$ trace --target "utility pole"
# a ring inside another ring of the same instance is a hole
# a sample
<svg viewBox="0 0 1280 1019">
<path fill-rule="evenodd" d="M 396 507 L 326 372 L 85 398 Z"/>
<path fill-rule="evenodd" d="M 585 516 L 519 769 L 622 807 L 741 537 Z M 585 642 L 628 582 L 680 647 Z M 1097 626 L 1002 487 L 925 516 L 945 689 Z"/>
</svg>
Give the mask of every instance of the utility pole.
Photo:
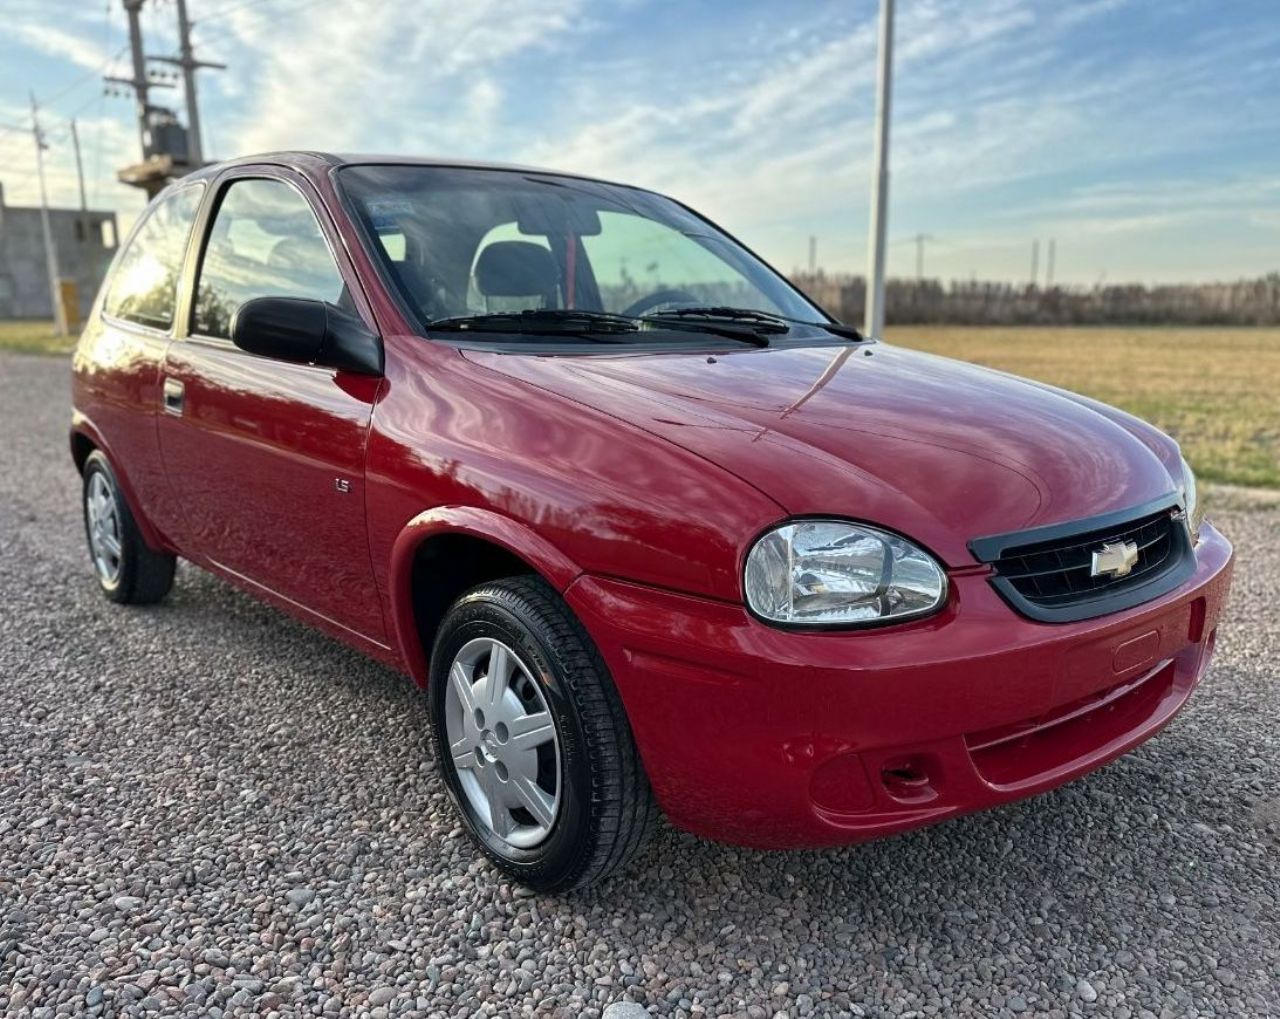
<svg viewBox="0 0 1280 1019">
<path fill-rule="evenodd" d="M 1045 288 L 1050 290 L 1053 286 L 1055 265 L 1056 241 L 1054 238 L 1050 238 L 1048 244 Z"/>
<path fill-rule="evenodd" d="M 150 106 L 148 93 L 149 89 L 140 23 L 140 12 L 145 0 L 122 0 L 127 15 L 130 43 L 132 70 L 132 79 L 112 77 L 106 79 L 132 88 L 135 96 L 140 142 L 144 161 L 151 156 L 153 148 L 149 120 Z"/>
<path fill-rule="evenodd" d="M 79 189 L 81 211 L 87 210 L 87 202 L 82 157 L 76 122 L 74 117 L 70 121 L 70 132 L 73 144 Z"/>
<path fill-rule="evenodd" d="M 932 235 L 921 233 L 917 233 L 913 239 L 916 245 L 916 275 L 917 281 L 922 280 L 924 275 L 924 246 L 927 241 L 931 241 L 935 239 Z"/>
<path fill-rule="evenodd" d="M 37 102 L 33 91 L 30 95 L 33 137 L 35 146 L 41 205 L 41 222 L 56 334 L 63 337 L 68 333 L 65 311 L 61 300 L 59 267 L 55 242 L 51 230 L 44 170 L 43 152 L 46 146 L 39 123 Z"/>
<path fill-rule="evenodd" d="M 889 132 L 890 123 L 894 0 L 881 0 L 880 11 L 876 112 L 868 267 L 864 331 L 868 336 L 878 337 L 883 333 L 885 315 L 884 300 L 888 188 Z"/>
<path fill-rule="evenodd" d="M 202 68 L 225 69 L 226 64 L 202 61 L 195 58 L 190 36 L 191 24 L 187 15 L 186 0 L 175 0 L 177 15 L 180 57 L 155 57 L 150 59 L 178 66 L 182 70 L 187 116 L 188 160 L 194 169 L 204 165 L 204 160 L 195 71 Z"/>
<path fill-rule="evenodd" d="M 808 270 L 811 277 L 816 274 L 816 246 L 817 240 L 815 235 L 810 235 L 809 240 L 809 249 Z"/>
<path fill-rule="evenodd" d="M 1039 240 L 1035 239 L 1032 246 L 1031 263 L 1030 284 L 1033 288 L 1036 286 L 1038 275 L 1039 249 Z"/>
<path fill-rule="evenodd" d="M 121 0 L 128 18 L 132 64 L 132 78 L 108 77 L 107 81 L 130 87 L 136 101 L 142 158 L 139 163 L 121 168 L 117 175 L 120 181 L 141 188 L 153 197 L 168 181 L 204 164 L 194 72 L 199 68 L 224 66 L 197 61 L 192 52 L 185 0 L 176 0 L 179 25 L 180 57 L 147 57 L 142 39 L 140 13 L 147 0 Z M 150 89 L 173 86 L 170 82 L 149 77 L 148 59 L 181 67 L 185 81 L 188 125 L 184 130 L 171 109 L 150 105 Z"/>
</svg>

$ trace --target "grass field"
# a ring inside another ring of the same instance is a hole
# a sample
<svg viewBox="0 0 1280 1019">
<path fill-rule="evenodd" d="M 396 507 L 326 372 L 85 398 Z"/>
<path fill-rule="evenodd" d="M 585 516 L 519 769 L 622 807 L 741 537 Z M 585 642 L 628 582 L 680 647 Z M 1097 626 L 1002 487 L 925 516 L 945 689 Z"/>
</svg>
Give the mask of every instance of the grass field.
<svg viewBox="0 0 1280 1019">
<path fill-rule="evenodd" d="M 44 320 L 2 320 L 0 324 L 0 350 L 14 351 L 43 354 L 60 354 L 70 352 L 75 346 L 76 336 L 60 337 L 56 336 L 51 322 Z"/>
<path fill-rule="evenodd" d="M 1251 486 L 1280 487 L 1280 329 L 1174 328 L 1055 328 L 902 326 L 888 328 L 886 338 L 892 342 L 1000 369 L 1079 392 L 1124 409 L 1157 425 L 1178 440 L 1200 479 Z"/>
<path fill-rule="evenodd" d="M 887 329 L 889 341 L 1005 370 L 1092 396 L 1143 417 L 1176 437 L 1202 480 L 1280 489 L 1280 329 L 1146 328 L 1053 328 L 902 326 Z M 0 349 L 40 353 L 65 353 L 74 345 L 74 338 L 56 338 L 48 321 L 0 322 Z"/>
</svg>

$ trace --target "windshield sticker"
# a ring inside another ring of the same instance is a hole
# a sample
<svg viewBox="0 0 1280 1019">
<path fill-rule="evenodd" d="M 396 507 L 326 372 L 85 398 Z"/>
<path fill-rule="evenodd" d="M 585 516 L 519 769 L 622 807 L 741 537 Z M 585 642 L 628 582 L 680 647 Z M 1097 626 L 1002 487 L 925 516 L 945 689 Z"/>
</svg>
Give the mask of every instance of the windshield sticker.
<svg viewBox="0 0 1280 1019">
<path fill-rule="evenodd" d="M 371 224 L 375 230 L 382 230 L 399 226 L 403 219 L 412 217 L 412 205 L 409 201 L 402 199 L 374 199 L 367 202 L 366 207 Z"/>
</svg>

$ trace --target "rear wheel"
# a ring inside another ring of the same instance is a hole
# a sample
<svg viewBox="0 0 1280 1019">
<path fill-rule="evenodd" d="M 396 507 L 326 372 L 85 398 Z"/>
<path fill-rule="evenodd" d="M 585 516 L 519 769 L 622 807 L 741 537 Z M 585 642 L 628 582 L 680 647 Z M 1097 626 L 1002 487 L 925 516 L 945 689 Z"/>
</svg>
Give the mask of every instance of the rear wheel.
<svg viewBox="0 0 1280 1019">
<path fill-rule="evenodd" d="M 540 891 L 560 891 L 593 883 L 626 866 L 644 846 L 654 818 L 653 799 L 619 698 L 605 665 L 588 634 L 554 590 L 538 577 L 522 577 L 484 584 L 458 599 L 441 625 L 434 649 L 429 689 L 436 756 L 453 799 L 472 837 L 492 861 L 516 880 Z"/>
<path fill-rule="evenodd" d="M 172 587 L 176 564 L 175 556 L 150 550 L 142 538 L 134 518 L 121 492 L 115 475 L 107 458 L 99 451 L 93 451 L 86 460 L 83 471 L 83 501 L 85 526 L 91 560 L 99 586 L 106 597 L 118 603 L 150 604 L 161 600 Z"/>
</svg>

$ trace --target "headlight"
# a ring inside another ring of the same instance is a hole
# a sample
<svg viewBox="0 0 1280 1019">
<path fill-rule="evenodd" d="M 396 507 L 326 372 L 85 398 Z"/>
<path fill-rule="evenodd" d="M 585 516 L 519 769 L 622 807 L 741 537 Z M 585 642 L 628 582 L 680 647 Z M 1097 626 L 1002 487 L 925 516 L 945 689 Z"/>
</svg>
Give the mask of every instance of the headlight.
<svg viewBox="0 0 1280 1019">
<path fill-rule="evenodd" d="M 1199 534 L 1204 515 L 1198 496 L 1195 474 L 1186 459 L 1180 457 L 1182 479 L 1179 485 L 1179 489 L 1183 497 L 1186 521 L 1193 543 L 1199 541 Z"/>
<path fill-rule="evenodd" d="M 760 537 L 747 556 L 744 583 L 747 604 L 757 615 L 776 623 L 822 626 L 863 625 L 927 614 L 941 605 L 946 595 L 946 576 L 931 556 L 906 539 L 865 525 L 836 520 L 803 520 L 781 526 Z"/>
</svg>

